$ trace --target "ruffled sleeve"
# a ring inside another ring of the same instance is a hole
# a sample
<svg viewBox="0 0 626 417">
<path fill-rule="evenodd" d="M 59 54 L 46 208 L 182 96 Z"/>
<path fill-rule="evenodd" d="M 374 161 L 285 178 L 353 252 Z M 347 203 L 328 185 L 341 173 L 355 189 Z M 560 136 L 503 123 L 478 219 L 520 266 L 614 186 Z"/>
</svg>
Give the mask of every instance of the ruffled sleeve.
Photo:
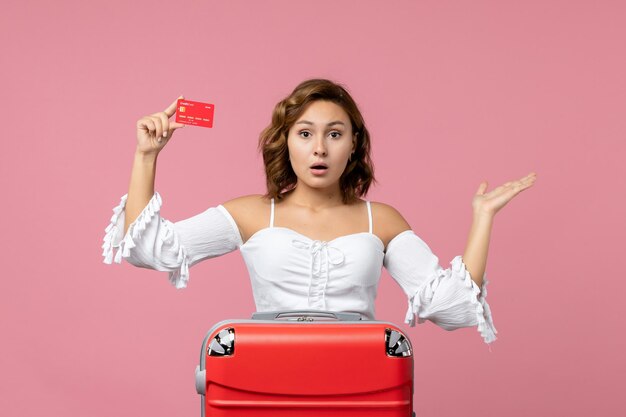
<svg viewBox="0 0 626 417">
<path fill-rule="evenodd" d="M 444 270 L 439 264 L 439 260 L 432 252 L 426 243 L 410 229 L 399 234 L 389 242 L 384 259 L 384 265 L 393 279 L 399 284 L 408 297 L 408 309 L 404 322 L 414 327 L 416 316 L 418 324 L 428 320 L 447 330 L 454 330 L 459 328 L 475 326 L 487 344 L 495 341 L 497 332 L 493 322 L 490 308 L 486 301 L 488 281 L 485 274 L 481 288 L 473 281 L 460 256 L 456 256 L 451 262 L 451 267 Z"/>
<path fill-rule="evenodd" d="M 109 224 L 105 230 L 103 241 L 103 262 L 107 264 L 118 263 L 124 258 L 134 266 L 168 272 L 170 282 L 177 288 L 185 288 L 189 279 L 189 268 L 198 262 L 234 251 L 242 244 L 241 236 L 233 218 L 223 206 L 212 207 L 193 217 L 174 223 L 161 217 L 160 212 L 162 202 L 160 194 L 156 192 L 134 222 L 129 227 L 125 236 L 123 235 L 127 194 L 122 197 L 119 205 L 115 207 Z"/>
</svg>

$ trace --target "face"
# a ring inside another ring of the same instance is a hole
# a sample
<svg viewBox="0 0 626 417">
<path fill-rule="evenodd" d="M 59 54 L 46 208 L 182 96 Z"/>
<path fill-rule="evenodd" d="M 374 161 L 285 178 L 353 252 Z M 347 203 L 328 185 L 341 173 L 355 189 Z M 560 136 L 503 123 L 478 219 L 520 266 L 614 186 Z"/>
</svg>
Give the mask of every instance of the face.
<svg viewBox="0 0 626 417">
<path fill-rule="evenodd" d="M 341 176 L 356 145 L 356 138 L 353 134 L 349 116 L 342 107 L 330 101 L 319 100 L 310 103 L 303 113 L 290 129 L 287 141 L 291 165 L 298 178 L 298 184 L 304 183 L 313 188 L 328 188 L 337 187 Z M 319 169 L 313 168 L 319 164 L 326 165 L 327 169 Z"/>
</svg>

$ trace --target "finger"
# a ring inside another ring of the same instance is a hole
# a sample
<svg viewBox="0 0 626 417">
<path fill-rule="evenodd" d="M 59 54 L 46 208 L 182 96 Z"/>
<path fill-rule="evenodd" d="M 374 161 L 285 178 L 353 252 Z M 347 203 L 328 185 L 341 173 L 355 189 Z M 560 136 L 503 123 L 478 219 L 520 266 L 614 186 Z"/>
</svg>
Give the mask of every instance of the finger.
<svg viewBox="0 0 626 417">
<path fill-rule="evenodd" d="M 521 179 L 520 180 L 508 182 L 503 185 L 505 188 L 512 189 L 516 191 L 525 184 L 525 182 L 527 178 L 525 177 Z"/>
<path fill-rule="evenodd" d="M 515 183 L 513 187 L 514 194 L 518 194 L 519 192 L 523 191 L 533 185 L 534 181 L 532 178 L 527 178 L 529 179 L 524 179 Z"/>
<path fill-rule="evenodd" d="M 510 182 L 507 183 L 502 185 L 491 191 L 489 194 L 491 198 L 496 198 L 502 196 L 507 196 L 507 198 L 509 198 L 516 194 L 514 183 Z"/>
<path fill-rule="evenodd" d="M 536 175 L 533 171 L 526 176 L 521 178 L 516 181 L 511 181 L 504 184 L 506 186 L 507 186 L 516 182 L 524 181 L 529 179 L 533 179 L 536 178 Z"/>
<path fill-rule="evenodd" d="M 526 189 L 530 187 L 534 184 L 535 180 L 534 178 L 531 178 L 524 181 L 523 182 L 522 187 L 523 185 L 523 189 Z"/>
<path fill-rule="evenodd" d="M 483 181 L 479 186 L 476 194 L 481 195 L 483 195 L 485 192 L 488 186 L 488 185 L 487 181 Z"/>
<path fill-rule="evenodd" d="M 163 137 L 167 137 L 169 132 L 169 121 L 167 116 L 164 112 L 160 112 L 155 115 L 161 122 L 162 131 L 162 135 Z"/>
<path fill-rule="evenodd" d="M 536 179 L 536 177 L 534 176 L 528 176 L 523 179 L 519 182 L 526 188 L 527 188 L 533 185 Z"/>
<path fill-rule="evenodd" d="M 510 181 L 503 184 L 503 187 L 507 187 L 515 183 L 527 180 L 536 178 L 536 174 L 533 172 L 532 172 L 526 176 L 519 179 L 515 181 Z"/>
<path fill-rule="evenodd" d="M 161 119 L 159 117 L 155 116 L 151 116 L 150 118 L 154 123 L 156 127 L 155 132 L 157 138 L 160 138 L 163 132 Z"/>
<path fill-rule="evenodd" d="M 177 107 L 177 104 L 178 100 L 184 98 L 183 95 L 181 95 L 167 108 L 166 108 L 164 112 L 165 112 L 168 118 L 172 116 L 175 112 Z"/>
<path fill-rule="evenodd" d="M 183 128 L 187 125 L 175 122 L 170 122 L 165 113 L 161 112 L 162 113 L 156 113 L 154 116 L 160 115 L 164 117 L 159 116 L 163 124 L 164 125 L 162 126 L 167 126 L 167 130 L 165 127 L 163 129 L 163 137 L 169 137 L 171 136 L 173 131 L 179 128 Z"/>
<path fill-rule="evenodd" d="M 148 117 L 144 117 L 138 121 L 137 126 L 138 128 L 142 128 L 147 131 L 151 134 L 153 134 L 156 129 L 156 127 L 153 121 Z"/>
<path fill-rule="evenodd" d="M 495 195 L 500 194 L 507 191 L 510 188 L 511 182 L 508 182 L 504 184 L 497 187 L 490 192 L 494 194 Z"/>
<path fill-rule="evenodd" d="M 175 129 L 182 128 L 183 128 L 187 125 L 183 124 L 174 122 L 172 122 L 168 125 L 170 126 L 170 131 L 174 131 Z"/>
</svg>

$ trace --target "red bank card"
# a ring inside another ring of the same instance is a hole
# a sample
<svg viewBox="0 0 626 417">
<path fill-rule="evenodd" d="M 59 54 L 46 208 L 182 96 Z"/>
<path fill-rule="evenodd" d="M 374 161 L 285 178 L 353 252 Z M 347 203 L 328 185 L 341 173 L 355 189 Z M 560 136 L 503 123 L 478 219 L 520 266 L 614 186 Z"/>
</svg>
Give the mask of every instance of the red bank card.
<svg viewBox="0 0 626 417">
<path fill-rule="evenodd" d="M 213 104 L 187 100 L 188 99 L 179 99 L 177 103 L 176 116 L 175 120 L 177 123 L 212 128 L 213 122 L 214 108 Z"/>
</svg>

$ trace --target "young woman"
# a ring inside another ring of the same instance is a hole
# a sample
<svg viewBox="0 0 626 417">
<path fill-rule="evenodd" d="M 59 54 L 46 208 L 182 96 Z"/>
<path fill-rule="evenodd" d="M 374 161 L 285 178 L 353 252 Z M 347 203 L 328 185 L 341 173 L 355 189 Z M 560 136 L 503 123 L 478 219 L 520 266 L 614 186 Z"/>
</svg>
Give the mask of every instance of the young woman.
<svg viewBox="0 0 626 417">
<path fill-rule="evenodd" d="M 311 79 L 303 82 L 287 97 L 275 106 L 271 123 L 260 135 L 259 145 L 264 160 L 268 192 L 233 199 L 190 218 L 173 223 L 160 216 L 161 197 L 153 190 L 157 157 L 181 125 L 168 119 L 175 114 L 176 100 L 166 110 L 141 118 L 137 123 L 137 146 L 128 195 L 123 196 L 107 228 L 103 246 L 104 263 L 121 263 L 122 257 L 135 266 L 169 272 L 170 281 L 178 288 L 186 287 L 189 277 L 189 267 L 201 261 L 239 249 L 249 270 L 257 311 L 308 309 L 357 312 L 365 319 L 374 320 L 374 303 L 383 264 L 408 296 L 407 324 L 414 326 L 416 316 L 419 323 L 429 320 L 447 330 L 475 325 L 487 344 L 494 341 L 496 332 L 486 298 L 485 268 L 490 232 L 495 214 L 516 195 L 534 183 L 535 174 L 505 184 L 487 193 L 487 182 L 481 183 L 472 203 L 474 218 L 464 255 L 453 258 L 450 268 L 444 270 L 425 242 L 416 235 L 399 212 L 389 205 L 362 199 L 375 179 L 370 158 L 370 136 L 357 105 L 344 87 L 329 80 Z"/>
</svg>

